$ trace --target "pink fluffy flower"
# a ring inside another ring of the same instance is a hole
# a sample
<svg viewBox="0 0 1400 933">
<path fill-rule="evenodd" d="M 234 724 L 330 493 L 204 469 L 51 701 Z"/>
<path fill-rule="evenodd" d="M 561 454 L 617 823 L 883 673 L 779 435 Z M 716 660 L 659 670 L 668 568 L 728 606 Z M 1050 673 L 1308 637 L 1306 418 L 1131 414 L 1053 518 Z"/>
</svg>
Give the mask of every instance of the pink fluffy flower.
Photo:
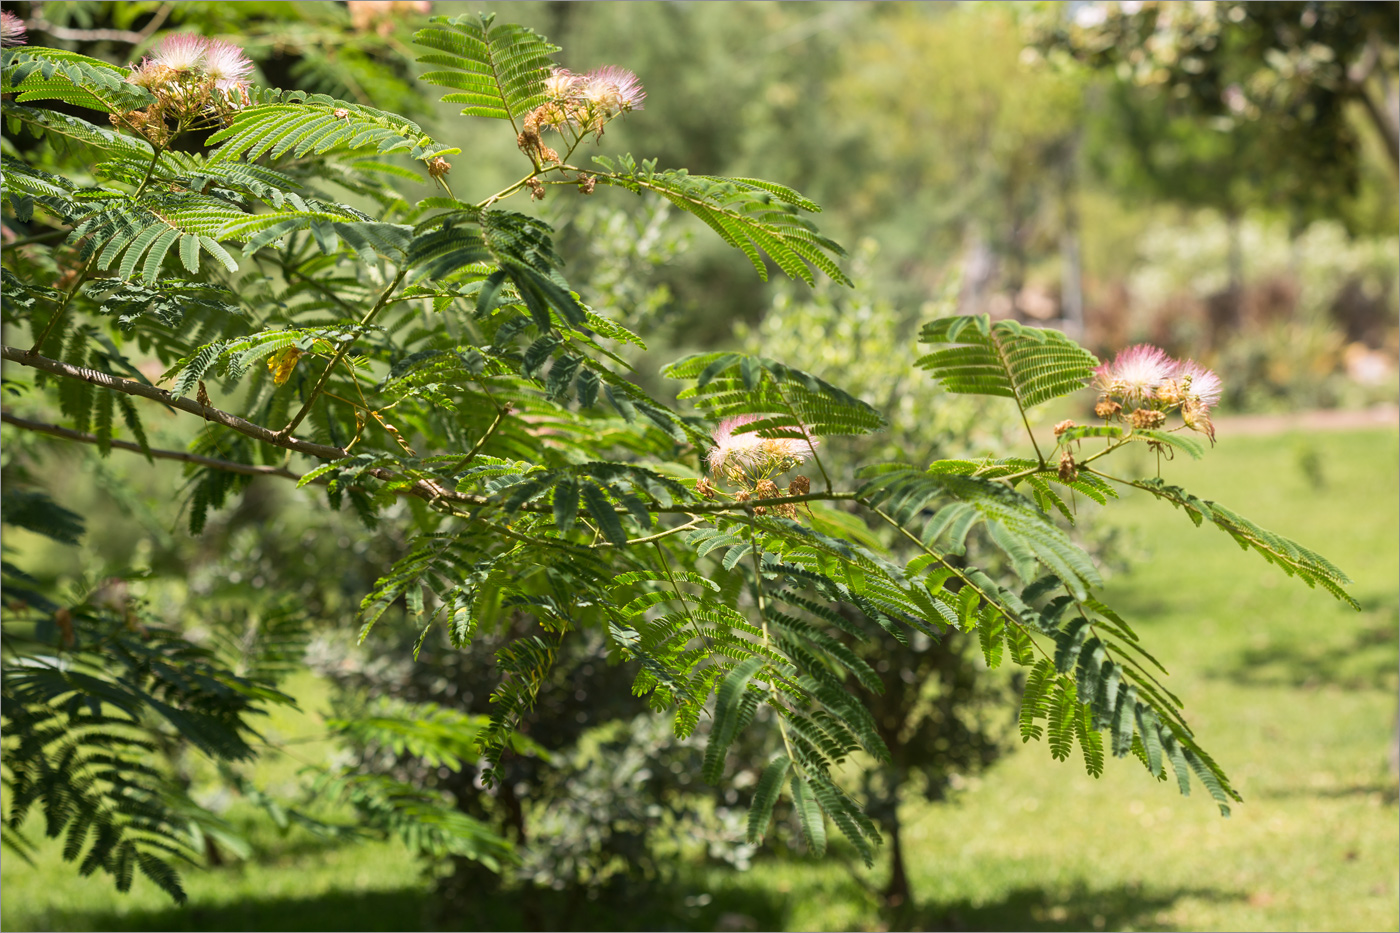
<svg viewBox="0 0 1400 933">
<path fill-rule="evenodd" d="M 253 63 L 244 56 L 243 49 L 225 41 L 211 41 L 205 48 L 202 68 L 206 75 L 214 79 L 216 88 L 225 92 L 248 86 L 246 79 L 253 69 Z"/>
<path fill-rule="evenodd" d="M 759 415 L 747 414 L 722 420 L 711 434 L 715 444 L 708 453 L 706 459 L 712 473 L 737 473 L 748 467 L 755 466 L 764 459 L 764 444 L 768 442 L 753 432 L 735 433 L 736 429 L 759 420 Z"/>
<path fill-rule="evenodd" d="M 8 12 L 0 12 L 0 45 L 7 47 L 23 45 L 27 42 L 26 24 L 18 17 Z"/>
<path fill-rule="evenodd" d="M 1101 364 L 1094 372 L 1094 386 L 1106 395 L 1120 397 L 1129 403 L 1138 404 L 1152 398 L 1158 387 L 1174 376 L 1178 366 L 1162 349 L 1146 344 L 1139 344 L 1119 351 L 1112 364 Z"/>
<path fill-rule="evenodd" d="M 199 35 L 189 33 L 170 35 L 164 38 L 152 57 L 151 62 L 177 72 L 186 72 L 200 69 L 204 66 L 206 53 L 210 45 L 209 40 Z"/>
<path fill-rule="evenodd" d="M 636 74 L 618 66 L 609 65 L 592 70 L 581 78 L 583 97 L 590 103 L 606 112 L 610 116 L 623 112 L 642 109 L 646 94 Z"/>
<path fill-rule="evenodd" d="M 1217 405 L 1221 397 L 1223 388 L 1222 381 L 1214 372 L 1203 367 L 1194 361 L 1188 360 L 1179 364 L 1173 376 L 1183 397 L 1197 403 L 1207 411 Z"/>
</svg>

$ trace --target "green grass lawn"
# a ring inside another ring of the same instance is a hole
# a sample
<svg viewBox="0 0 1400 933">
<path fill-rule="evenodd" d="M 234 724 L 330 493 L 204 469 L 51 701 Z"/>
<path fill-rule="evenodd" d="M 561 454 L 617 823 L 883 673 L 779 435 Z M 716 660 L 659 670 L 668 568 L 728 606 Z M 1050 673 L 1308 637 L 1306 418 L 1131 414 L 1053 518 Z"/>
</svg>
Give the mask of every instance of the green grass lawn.
<svg viewBox="0 0 1400 933">
<path fill-rule="evenodd" d="M 1111 761 L 1102 780 L 1088 779 L 1077 760 L 1054 763 L 1043 744 L 1024 747 L 944 806 L 910 803 L 904 814 L 917 926 L 948 929 L 1389 930 L 1400 928 L 1400 843 L 1394 782 L 1384 761 L 1397 710 L 1397 583 L 1400 462 L 1394 430 L 1312 435 L 1224 438 L 1204 461 L 1167 463 L 1163 476 L 1322 552 L 1351 575 L 1364 611 L 1357 613 L 1280 572 L 1212 528 L 1196 529 L 1185 515 L 1138 494 L 1101 517 L 1123 529 L 1133 568 L 1110 579 L 1106 600 L 1126 615 L 1167 668 L 1201 742 L 1231 774 L 1246 800 L 1225 820 L 1198 785 L 1189 799 L 1150 778 L 1133 759 Z M 280 836 L 264 828 L 251 832 L 261 854 L 247 862 L 186 874 L 191 904 L 180 910 L 140 878 L 131 896 L 116 895 L 105 877 L 79 879 L 48 845 L 34 869 L 8 855 L 0 866 L 0 926 L 10 929 L 403 929 L 424 922 L 428 884 L 419 867 L 392 843 L 328 845 L 308 835 Z M 745 874 L 695 866 L 641 907 L 588 902 L 566 916 L 579 928 L 697 928 L 871 929 L 881 924 L 872 891 L 881 875 L 844 862 L 764 858 Z M 480 912 L 453 922 L 455 928 L 520 927 L 518 904 L 482 902 Z M 273 725 L 288 737 L 315 731 L 314 716 L 284 713 Z M 1154 468 L 1144 457 L 1135 476 Z"/>
</svg>

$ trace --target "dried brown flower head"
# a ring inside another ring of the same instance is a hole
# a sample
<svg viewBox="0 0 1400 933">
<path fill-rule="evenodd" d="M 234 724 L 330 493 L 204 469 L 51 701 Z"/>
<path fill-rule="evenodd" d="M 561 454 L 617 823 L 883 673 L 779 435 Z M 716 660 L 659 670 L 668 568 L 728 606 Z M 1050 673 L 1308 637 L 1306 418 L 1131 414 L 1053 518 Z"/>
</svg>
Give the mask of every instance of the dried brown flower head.
<svg viewBox="0 0 1400 933">
<path fill-rule="evenodd" d="M 1141 430 L 1149 430 L 1158 428 L 1165 424 L 1167 415 L 1163 412 L 1140 408 L 1134 410 L 1129 418 L 1134 429 Z"/>
<path fill-rule="evenodd" d="M 757 498 L 777 498 L 780 494 L 778 488 L 774 482 L 770 479 L 763 479 L 756 484 L 754 490 L 754 496 Z"/>
<path fill-rule="evenodd" d="M 1121 404 L 1110 399 L 1105 398 L 1099 400 L 1095 406 L 1095 413 L 1097 417 L 1106 420 L 1116 419 L 1121 414 L 1122 408 Z"/>
</svg>

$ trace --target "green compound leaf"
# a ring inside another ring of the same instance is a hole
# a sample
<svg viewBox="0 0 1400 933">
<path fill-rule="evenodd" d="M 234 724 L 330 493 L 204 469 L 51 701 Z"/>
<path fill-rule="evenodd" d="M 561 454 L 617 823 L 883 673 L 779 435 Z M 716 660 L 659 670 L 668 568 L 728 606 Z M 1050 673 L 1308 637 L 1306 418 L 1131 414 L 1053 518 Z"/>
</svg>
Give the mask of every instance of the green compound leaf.
<svg viewBox="0 0 1400 933">
<path fill-rule="evenodd" d="M 1012 398 L 1023 412 L 1028 408 L 1084 388 L 1099 362 L 1094 355 L 1057 331 L 1027 327 L 1015 321 L 1002 321 L 992 324 L 986 316 L 974 317 L 961 316 L 936 320 L 924 326 L 919 339 L 923 343 L 947 346 L 920 358 L 915 365 L 925 369 L 950 392 Z"/>
<path fill-rule="evenodd" d="M 846 255 L 840 244 L 822 235 L 800 212 L 819 209 L 814 203 L 787 187 L 753 179 L 691 175 L 684 170 L 655 171 L 652 161 L 639 166 L 629 154 L 614 160 L 602 156 L 594 159 L 605 170 L 597 175 L 598 182 L 637 192 L 650 191 L 660 194 L 675 206 L 699 218 L 731 246 L 743 252 L 765 282 L 769 275 L 762 256 L 766 255 L 790 278 L 815 285 L 814 269 L 847 287 L 853 284 L 832 258 Z"/>
<path fill-rule="evenodd" d="M 494 14 L 432 18 L 429 26 L 414 34 L 415 43 L 431 51 L 416 60 L 420 63 L 440 67 L 422 75 L 420 79 L 427 83 L 455 89 L 441 98 L 443 102 L 464 104 L 461 114 L 509 120 L 518 127 L 523 117 L 546 100 L 544 82 L 553 64 L 550 56 L 560 49 L 528 28 L 514 24 L 494 25 Z"/>
</svg>

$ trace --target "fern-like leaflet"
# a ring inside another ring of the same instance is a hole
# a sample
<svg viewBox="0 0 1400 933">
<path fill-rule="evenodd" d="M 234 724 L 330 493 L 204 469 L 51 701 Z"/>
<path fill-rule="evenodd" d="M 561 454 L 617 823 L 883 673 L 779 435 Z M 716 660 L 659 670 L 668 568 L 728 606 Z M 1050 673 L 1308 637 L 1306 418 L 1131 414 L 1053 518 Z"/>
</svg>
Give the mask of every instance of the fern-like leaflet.
<svg viewBox="0 0 1400 933">
<path fill-rule="evenodd" d="M 1027 327 L 1015 321 L 991 322 L 986 316 L 974 317 L 960 316 L 934 320 L 923 327 L 919 342 L 945 346 L 917 360 L 916 365 L 926 370 L 950 392 L 1012 398 L 1025 420 L 1026 409 L 1084 388 L 1099 360 L 1058 331 Z"/>
<path fill-rule="evenodd" d="M 417 62 L 445 69 L 426 72 L 420 79 L 427 83 L 456 89 L 440 98 L 443 102 L 464 104 L 461 114 L 508 120 L 518 129 L 525 115 L 545 101 L 544 82 L 552 64 L 550 56 L 559 49 L 529 29 L 515 24 L 495 25 L 493 14 L 432 18 L 430 26 L 415 33 L 416 44 L 433 51 L 418 58 Z"/>
<path fill-rule="evenodd" d="M 236 111 L 229 125 L 209 136 L 205 144 L 218 147 L 209 164 L 214 165 L 239 159 L 251 162 L 265 155 L 274 161 L 285 156 L 296 158 L 344 150 L 372 149 L 377 155 L 406 150 L 410 158 L 423 161 L 460 152 L 459 148 L 441 145 L 422 132 L 421 126 L 399 115 L 321 95 L 300 92 L 258 91 L 254 104 Z"/>
<path fill-rule="evenodd" d="M 819 233 L 799 212 L 815 210 L 816 205 L 788 187 L 748 179 L 692 176 L 683 170 L 655 171 L 654 159 L 638 165 L 629 154 L 615 160 L 598 156 L 595 160 L 605 171 L 598 175 L 598 181 L 638 193 L 649 191 L 658 193 L 679 208 L 699 218 L 731 246 L 743 251 L 765 282 L 768 274 L 762 256 L 766 254 L 786 275 L 795 280 L 815 284 L 814 268 L 843 285 L 853 284 L 830 256 L 845 256 L 840 245 Z"/>
</svg>

